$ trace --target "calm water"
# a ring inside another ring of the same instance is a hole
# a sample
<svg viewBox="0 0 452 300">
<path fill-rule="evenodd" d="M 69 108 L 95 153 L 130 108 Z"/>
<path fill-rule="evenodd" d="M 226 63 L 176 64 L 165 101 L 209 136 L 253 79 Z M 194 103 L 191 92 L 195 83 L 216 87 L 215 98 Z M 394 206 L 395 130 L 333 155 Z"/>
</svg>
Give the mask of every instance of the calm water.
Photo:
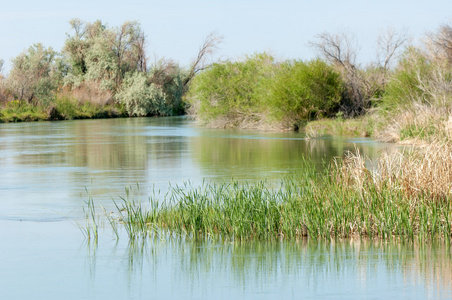
<svg viewBox="0 0 452 300">
<path fill-rule="evenodd" d="M 175 240 L 151 240 L 130 245 L 125 237 L 115 241 L 108 227 L 102 232 L 98 245 L 87 244 L 75 221 L 81 221 L 83 204 L 91 194 L 96 202 L 109 209 L 113 200 L 125 195 L 124 187 L 133 186 L 135 196 L 144 199 L 153 191 L 165 193 L 170 185 L 181 185 L 188 181 L 196 187 L 204 180 L 220 182 L 234 178 L 243 181 L 267 180 L 270 184 L 293 172 L 300 171 L 304 159 L 315 159 L 320 169 L 330 159 L 356 147 L 370 157 L 377 157 L 382 150 L 393 146 L 366 139 L 328 138 L 307 141 L 297 133 L 272 133 L 202 129 L 186 118 L 124 119 L 10 124 L 0 124 L 0 299 L 302 299 L 447 299 L 452 297 L 452 256 L 450 247 L 440 244 L 422 244 L 373 243 L 366 241 L 275 243 L 219 244 L 197 243 Z"/>
</svg>

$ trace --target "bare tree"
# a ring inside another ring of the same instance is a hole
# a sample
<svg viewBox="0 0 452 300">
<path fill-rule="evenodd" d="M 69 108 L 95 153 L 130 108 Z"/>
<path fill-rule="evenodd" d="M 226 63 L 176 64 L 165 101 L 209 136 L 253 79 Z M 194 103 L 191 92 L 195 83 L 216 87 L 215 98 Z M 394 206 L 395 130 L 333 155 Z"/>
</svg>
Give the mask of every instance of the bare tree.
<svg viewBox="0 0 452 300">
<path fill-rule="evenodd" d="M 121 71 L 117 73 L 116 80 L 117 86 L 121 83 L 123 75 L 128 71 L 137 69 L 139 71 L 146 71 L 146 61 L 145 46 L 146 44 L 145 35 L 137 21 L 128 21 L 118 28 L 114 30 L 114 37 L 112 40 L 112 49 L 117 61 L 118 70 Z"/>
<path fill-rule="evenodd" d="M 342 32 L 333 34 L 328 32 L 324 32 L 316 36 L 316 40 L 310 43 L 311 47 L 317 50 L 326 60 L 335 65 L 348 71 L 352 72 L 356 67 L 356 60 L 357 54 L 358 44 L 353 36 L 348 33 Z"/>
<path fill-rule="evenodd" d="M 355 38 L 351 34 L 343 32 L 333 34 L 325 32 L 316 36 L 316 40 L 309 44 L 322 56 L 329 62 L 333 64 L 338 72 L 340 72 L 346 84 L 346 92 L 340 108 L 344 114 L 351 117 L 357 115 L 363 114 L 369 105 L 369 100 L 365 92 L 368 85 L 362 73 L 358 68 L 356 61 L 358 45 Z"/>
<path fill-rule="evenodd" d="M 207 57 L 215 51 L 220 43 L 223 41 L 223 37 L 219 36 L 214 32 L 211 32 L 206 38 L 203 44 L 200 48 L 197 55 L 196 59 L 192 62 L 189 73 L 185 80 L 184 79 L 183 85 L 186 86 L 190 80 L 194 77 L 196 73 L 203 70 L 207 68 L 206 61 Z"/>
<path fill-rule="evenodd" d="M 372 101 L 379 92 L 384 89 L 387 79 L 389 69 L 393 60 L 399 53 L 402 48 L 408 41 L 407 35 L 403 33 L 398 33 L 391 29 L 381 32 L 377 40 L 378 49 L 377 56 L 378 61 L 377 65 L 370 64 L 363 69 L 356 63 L 357 51 L 359 47 L 354 36 L 343 32 L 333 34 L 327 32 L 317 35 L 315 41 L 310 44 L 322 57 L 335 66 L 337 71 L 341 73 L 346 85 L 346 90 L 341 109 L 347 116 L 351 116 L 363 114 L 371 105 Z"/>
<path fill-rule="evenodd" d="M 404 32 L 396 32 L 393 28 L 389 28 L 385 30 L 380 32 L 377 38 L 377 56 L 378 64 L 385 72 L 389 70 L 391 66 L 393 59 L 397 57 L 400 53 L 403 48 L 409 41 L 408 35 Z"/>
<path fill-rule="evenodd" d="M 144 32 L 140 32 L 142 33 L 137 37 L 136 44 L 135 44 L 138 62 L 138 71 L 147 72 L 147 63 L 146 48 L 147 44 L 146 39 Z"/>
<path fill-rule="evenodd" d="M 435 58 L 441 59 L 445 59 L 452 64 L 452 27 L 449 25 L 442 25 L 436 33 L 429 33 L 427 36 L 427 40 L 426 44 L 428 49 Z"/>
</svg>

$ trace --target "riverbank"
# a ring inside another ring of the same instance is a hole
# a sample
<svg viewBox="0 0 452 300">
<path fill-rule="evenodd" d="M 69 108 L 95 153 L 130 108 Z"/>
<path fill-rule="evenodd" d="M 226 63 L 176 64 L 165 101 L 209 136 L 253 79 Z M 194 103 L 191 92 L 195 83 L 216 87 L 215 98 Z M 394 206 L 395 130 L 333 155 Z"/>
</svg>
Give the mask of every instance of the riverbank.
<svg viewBox="0 0 452 300">
<path fill-rule="evenodd" d="M 80 102 L 74 99 L 66 98 L 59 98 L 54 102 L 47 105 L 35 105 L 16 100 L 10 102 L 3 107 L 0 107 L 0 123 L 21 122 L 44 121 L 66 120 L 81 119 L 93 119 L 108 118 L 127 117 L 128 115 L 123 106 L 115 104 L 98 105 L 88 101 L 84 102 Z"/>
</svg>

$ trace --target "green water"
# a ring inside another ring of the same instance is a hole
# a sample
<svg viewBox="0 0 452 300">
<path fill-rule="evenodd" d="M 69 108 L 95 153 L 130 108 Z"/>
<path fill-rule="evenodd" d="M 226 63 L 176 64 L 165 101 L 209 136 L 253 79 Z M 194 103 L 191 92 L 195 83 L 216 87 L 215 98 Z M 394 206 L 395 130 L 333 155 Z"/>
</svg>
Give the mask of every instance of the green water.
<svg viewBox="0 0 452 300">
<path fill-rule="evenodd" d="M 163 195 L 170 185 L 182 185 L 187 182 L 197 187 L 203 180 L 222 182 L 233 178 L 243 181 L 267 180 L 269 184 L 277 183 L 284 175 L 302 171 L 304 159 L 315 160 L 319 169 L 334 157 L 356 148 L 374 159 L 384 150 L 395 151 L 395 146 L 376 142 L 368 139 L 330 138 L 307 140 L 298 133 L 270 133 L 249 131 L 212 130 L 200 128 L 188 118 L 138 118 L 126 119 L 0 124 L 0 299 L 388 299 L 447 299 L 452 297 L 451 248 L 443 244 L 403 244 L 392 242 L 349 241 L 324 242 L 221 244 L 197 243 L 175 239 L 156 239 L 130 244 L 124 236 L 117 241 L 108 227 L 101 231 L 98 245 L 87 244 L 77 224 L 83 222 L 83 207 L 89 195 L 107 210 L 113 207 L 112 200 L 125 195 L 125 187 L 132 186 L 135 197 L 144 200 L 154 191 Z"/>
</svg>

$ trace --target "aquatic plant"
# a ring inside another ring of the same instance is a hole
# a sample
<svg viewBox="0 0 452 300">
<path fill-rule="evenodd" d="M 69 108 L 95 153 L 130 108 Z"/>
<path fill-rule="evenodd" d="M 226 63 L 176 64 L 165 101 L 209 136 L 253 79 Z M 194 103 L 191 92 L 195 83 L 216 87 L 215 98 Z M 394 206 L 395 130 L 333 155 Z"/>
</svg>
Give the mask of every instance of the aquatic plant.
<svg viewBox="0 0 452 300">
<path fill-rule="evenodd" d="M 376 171 L 366 166 L 366 159 L 357 152 L 347 154 L 344 159 L 338 159 L 326 170 L 317 172 L 313 164 L 306 161 L 305 172 L 286 178 L 276 187 L 264 181 L 253 184 L 234 181 L 219 184 L 207 182 L 196 188 L 188 184 L 174 187 L 162 200 L 157 197 L 150 197 L 149 206 L 146 210 L 141 202 L 123 199 L 123 206 L 117 205 L 120 220 L 131 238 L 165 232 L 194 239 L 228 240 L 232 241 L 312 238 L 331 239 L 357 237 L 388 239 L 442 239 L 449 242 L 452 232 L 452 208 L 450 193 L 452 189 L 452 147 L 442 144 L 438 144 L 421 152 L 413 152 L 403 155 L 399 153 L 383 155 L 378 162 Z"/>
<path fill-rule="evenodd" d="M 96 210 L 94 202 L 92 197 L 90 195 L 88 199 L 86 202 L 86 207 L 82 208 L 85 216 L 85 226 L 80 226 L 82 225 L 78 224 L 80 229 L 88 241 L 90 243 L 92 238 L 96 244 L 98 240 L 99 217 L 100 216 L 96 214 Z M 115 228 L 114 223 L 112 227 L 113 229 Z"/>
</svg>

